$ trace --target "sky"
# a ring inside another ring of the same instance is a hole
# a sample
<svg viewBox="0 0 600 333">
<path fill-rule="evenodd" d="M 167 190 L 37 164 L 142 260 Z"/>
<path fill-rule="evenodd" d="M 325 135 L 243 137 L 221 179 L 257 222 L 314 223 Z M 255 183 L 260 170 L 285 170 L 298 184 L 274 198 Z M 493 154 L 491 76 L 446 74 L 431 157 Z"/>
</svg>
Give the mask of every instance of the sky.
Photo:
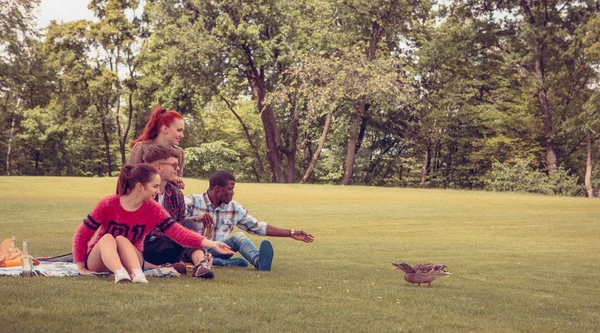
<svg viewBox="0 0 600 333">
<path fill-rule="evenodd" d="M 94 20 L 93 12 L 87 8 L 89 1 L 83 0 L 42 0 L 36 12 L 38 27 L 40 28 L 44 28 L 49 24 L 51 20 L 55 20 L 58 22 L 65 22 L 83 19 Z"/>
</svg>

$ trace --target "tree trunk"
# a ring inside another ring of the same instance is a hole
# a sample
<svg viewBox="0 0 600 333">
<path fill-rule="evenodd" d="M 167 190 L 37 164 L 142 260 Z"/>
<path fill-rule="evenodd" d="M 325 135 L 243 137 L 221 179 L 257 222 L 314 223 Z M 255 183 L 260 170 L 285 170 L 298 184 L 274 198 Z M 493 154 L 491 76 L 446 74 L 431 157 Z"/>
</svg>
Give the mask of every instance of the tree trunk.
<svg viewBox="0 0 600 333">
<path fill-rule="evenodd" d="M 120 148 L 121 148 L 121 153 L 122 157 L 125 157 L 125 148 L 127 144 L 127 140 L 129 132 L 131 128 L 131 126 L 134 108 L 133 110 L 133 92 L 130 91 L 129 96 L 129 103 L 128 118 L 127 125 L 124 131 L 123 136 L 123 143 Z M 125 158 L 126 159 L 122 159 L 122 165 L 126 164 L 127 159 Z"/>
<path fill-rule="evenodd" d="M 115 98 L 116 108 L 116 115 L 115 117 L 117 130 L 117 134 L 119 145 L 119 150 L 121 157 L 121 165 L 125 164 L 127 159 L 125 151 L 126 139 L 126 135 L 127 134 L 123 135 L 121 127 L 120 118 L 121 102 L 121 98 L 120 100 L 122 90 L 120 84 L 117 89 Z M 115 71 L 116 76 L 119 77 L 119 65 L 121 61 L 120 58 L 120 47 L 117 47 L 114 52 L 115 54 L 114 69 L 113 66 L 112 55 L 110 58 L 111 70 Z M 129 118 L 128 122 L 132 121 Z M 130 94 L 131 97 L 131 91 Z"/>
<path fill-rule="evenodd" d="M 295 157 L 295 152 L 290 151 L 289 153 L 285 153 L 287 164 L 287 183 L 295 183 L 295 170 L 296 172 L 295 162 L 296 158 Z"/>
<path fill-rule="evenodd" d="M 266 149 L 266 157 L 269 164 L 272 176 L 271 179 L 272 182 L 285 182 L 285 176 L 282 163 L 282 157 L 279 149 L 277 146 L 277 141 L 276 137 L 280 135 L 276 122 L 273 110 L 270 105 L 265 105 L 264 103 L 265 91 L 264 82 L 257 69 L 251 63 L 250 68 L 247 72 L 247 77 L 253 97 L 257 104 L 258 110 L 261 114 L 261 118 L 265 135 Z"/>
<path fill-rule="evenodd" d="M 303 152 L 304 156 L 304 160 L 303 164 L 306 169 L 309 167 L 313 153 L 312 150 L 311 137 L 309 131 L 304 132 L 304 148 Z"/>
<path fill-rule="evenodd" d="M 349 185 L 353 172 L 356 153 L 357 152 L 356 148 L 359 141 L 359 128 L 361 121 L 365 115 L 366 100 L 366 96 L 361 96 L 358 101 L 357 111 L 354 116 L 352 124 L 351 124 L 344 168 L 344 173 L 340 183 L 343 185 Z M 367 51 L 367 56 L 369 60 L 373 60 L 375 56 L 375 52 L 377 48 L 378 43 L 381 38 L 384 29 L 383 29 L 376 20 L 372 26 L 369 48 Z"/>
<path fill-rule="evenodd" d="M 546 154 L 546 159 L 547 169 L 549 174 L 554 174 L 557 169 L 557 159 L 554 141 L 553 139 L 552 116 L 550 110 L 549 102 L 547 98 L 547 93 L 545 85 L 545 71 L 543 55 L 545 50 L 545 46 L 543 40 L 537 40 L 537 45 L 535 46 L 534 55 L 535 56 L 533 74 L 537 82 L 537 93 L 540 104 L 540 109 L 544 126 L 544 130 Z M 536 22 L 536 18 L 526 0 L 520 0 L 521 6 L 532 28 L 534 28 L 540 24 Z"/>
<path fill-rule="evenodd" d="M 431 140 L 428 140 L 427 145 L 424 156 L 423 167 L 421 175 L 421 180 L 419 186 L 422 187 L 424 186 L 429 172 L 430 164 L 430 155 L 431 145 Z"/>
<path fill-rule="evenodd" d="M 290 130 L 291 134 L 290 147 L 287 149 L 279 139 L 278 147 L 282 153 L 286 156 L 287 164 L 287 183 L 295 183 L 296 159 L 297 144 L 298 132 L 298 120 L 295 113 L 296 109 L 295 104 L 291 98 L 289 99 L 290 107 Z"/>
<path fill-rule="evenodd" d="M 250 145 L 253 151 L 256 160 L 258 165 L 257 176 L 257 181 L 260 182 L 260 177 L 264 177 L 265 175 L 264 167 L 257 148 L 253 141 L 248 129 L 243 120 L 237 113 L 234 109 L 230 102 L 222 96 L 219 96 L 225 103 L 229 109 L 234 115 L 239 122 L 245 134 L 246 138 Z"/>
<path fill-rule="evenodd" d="M 268 104 L 261 113 L 261 119 L 263 123 L 263 128 L 265 132 L 266 152 L 267 161 L 269 162 L 272 174 L 272 182 L 277 182 L 284 183 L 286 178 L 283 169 L 281 154 L 277 146 L 275 136 L 279 134 L 277 127 L 275 117 L 271 108 Z"/>
<path fill-rule="evenodd" d="M 38 173 L 40 157 L 41 154 L 40 153 L 38 150 L 35 150 L 34 153 L 34 158 L 35 162 L 34 173 L 35 175 L 39 175 Z"/>
<path fill-rule="evenodd" d="M 117 134 L 119 145 L 119 150 L 121 157 L 121 165 L 124 165 L 126 160 L 125 151 L 125 139 L 122 134 L 120 119 L 120 111 L 121 107 L 120 98 L 120 91 L 117 91 L 116 106 L 116 113 L 115 117 L 117 130 Z"/>
<path fill-rule="evenodd" d="M 586 168 L 585 177 L 584 181 L 587 194 L 589 198 L 593 198 L 594 196 L 593 189 L 591 184 L 592 164 L 592 143 L 591 134 L 587 132 L 587 138 L 586 153 L 587 157 L 586 162 Z"/>
<path fill-rule="evenodd" d="M 6 164 L 6 175 L 10 177 L 10 161 L 12 150 L 12 142 L 13 142 L 15 126 L 16 118 L 17 113 L 22 101 L 20 97 L 17 99 L 17 103 L 13 115 L 11 122 L 11 127 L 9 135 L 9 137 L 7 145 Z M 8 98 L 7 96 L 7 104 L 8 102 L 9 96 Z"/>
<path fill-rule="evenodd" d="M 323 147 L 330 127 L 332 115 L 333 111 L 330 111 L 327 115 L 323 131 L 319 139 L 319 143 L 317 149 L 314 154 L 304 175 L 301 181 L 302 184 L 306 184 L 312 175 L 312 172 L 317 163 L 321 153 Z"/>
<path fill-rule="evenodd" d="M 368 120 L 369 116 L 369 104 L 365 104 L 364 111 L 361 123 L 357 140 L 356 150 L 356 154 L 360 150 L 364 137 L 366 130 Z"/>
<path fill-rule="evenodd" d="M 354 116 L 350 129 L 349 138 L 347 146 L 347 150 L 345 162 L 344 167 L 344 173 L 340 183 L 343 185 L 349 185 L 350 179 L 352 176 L 355 162 L 356 148 L 358 140 L 358 135 L 359 127 L 362 117 L 364 113 L 364 109 L 365 103 L 364 104 L 364 97 L 359 103 L 357 107 L 357 111 Z"/>
<path fill-rule="evenodd" d="M 15 112 L 13 112 L 13 116 L 11 122 L 11 127 L 8 141 L 7 145 L 6 164 L 6 172 L 7 176 L 10 176 L 10 161 L 12 150 L 12 144 L 14 136 L 15 125 L 16 119 L 16 115 L 17 111 L 20 106 L 21 102 L 21 98 L 17 98 L 17 103 L 15 108 Z"/>
<path fill-rule="evenodd" d="M 540 108 L 544 125 L 544 129 L 546 153 L 546 157 L 547 169 L 549 174 L 554 174 L 557 169 L 557 160 L 553 138 L 552 118 L 545 88 L 543 87 L 544 83 L 544 80 L 542 76 L 542 79 L 537 81 L 540 86 L 538 88 L 538 96 L 540 103 Z M 539 74 L 543 76 L 543 69 L 538 73 L 538 64 L 542 65 L 540 60 L 539 63 L 537 59 L 542 57 L 540 56 L 536 56 L 536 76 Z"/>
<path fill-rule="evenodd" d="M 127 58 L 126 56 L 128 66 L 129 78 L 133 83 L 128 86 L 128 92 L 129 90 L 128 99 L 128 111 L 127 124 L 123 134 L 120 138 L 121 143 L 120 147 L 122 159 L 122 165 L 126 164 L 127 160 L 125 152 L 127 143 L 128 145 L 128 136 L 132 126 L 132 122 L 134 122 L 134 131 L 136 126 L 137 118 L 137 111 L 135 114 L 135 120 L 133 119 L 134 115 L 133 96 L 137 89 L 135 74 L 135 70 L 140 63 L 133 60 L 136 59 L 130 54 L 130 50 L 126 47 Z"/>
<path fill-rule="evenodd" d="M 112 176 L 112 163 L 110 153 L 110 141 L 108 133 L 108 129 L 105 122 L 105 121 L 104 117 L 101 122 L 103 135 L 103 139 L 105 144 L 105 155 L 107 163 L 107 173 L 109 177 Z"/>
<path fill-rule="evenodd" d="M 12 149 L 12 145 L 14 134 L 15 122 L 16 118 L 16 114 L 13 114 L 12 120 L 11 123 L 11 127 L 7 146 L 6 161 L 6 175 L 10 177 L 10 166 L 11 168 L 10 161 Z"/>
<path fill-rule="evenodd" d="M 556 165 L 557 161 L 554 142 L 552 137 L 553 133 L 552 122 L 552 117 L 549 104 L 547 97 L 545 85 L 545 72 L 542 53 L 543 51 L 543 45 L 539 45 L 536 49 L 535 64 L 535 75 L 538 85 L 537 93 L 540 104 L 540 108 L 542 116 L 542 120 L 544 125 L 544 130 L 546 153 L 546 161 L 548 173 L 553 175 L 556 171 Z"/>
</svg>

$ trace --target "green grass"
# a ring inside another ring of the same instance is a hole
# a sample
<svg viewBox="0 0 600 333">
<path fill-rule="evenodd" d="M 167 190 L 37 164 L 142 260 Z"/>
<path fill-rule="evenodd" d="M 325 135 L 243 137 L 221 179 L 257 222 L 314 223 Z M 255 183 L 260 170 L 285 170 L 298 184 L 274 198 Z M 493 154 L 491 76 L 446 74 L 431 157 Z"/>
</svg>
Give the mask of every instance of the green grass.
<svg viewBox="0 0 600 333">
<path fill-rule="evenodd" d="M 22 278 L 0 277 L 1 308 L 0 313 L 0 331 L 292 331 L 453 332 L 592 332 L 600 330 L 600 202 L 596 200 L 528 195 L 457 191 L 304 185 L 240 184 L 236 188 L 236 199 L 256 217 L 282 227 L 308 230 L 316 237 L 314 243 L 306 244 L 283 238 L 270 238 L 276 251 L 272 272 L 259 272 L 251 268 L 216 268 L 214 281 L 196 280 L 188 277 L 169 279 L 151 278 L 148 285 L 114 285 L 112 278 Z M 16 235 L 19 241 L 28 240 L 33 256 L 54 255 L 70 252 L 72 236 L 77 226 L 100 198 L 114 191 L 116 180 L 107 178 L 0 177 L 0 239 Z M 405 282 L 400 271 L 392 270 L 391 261 L 413 263 L 431 262 L 447 264 L 452 276 L 436 280 L 431 288 L 414 286 Z M 207 186 L 206 181 L 187 179 L 185 193 L 202 193 Z M 250 236 L 257 245 L 263 238 Z"/>
</svg>

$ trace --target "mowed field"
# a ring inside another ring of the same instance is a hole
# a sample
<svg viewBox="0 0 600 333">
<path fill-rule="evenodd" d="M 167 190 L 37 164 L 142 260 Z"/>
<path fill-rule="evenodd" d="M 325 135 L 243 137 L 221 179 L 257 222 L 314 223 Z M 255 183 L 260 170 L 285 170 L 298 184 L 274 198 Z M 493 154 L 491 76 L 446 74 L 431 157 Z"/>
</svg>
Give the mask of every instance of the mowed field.
<svg viewBox="0 0 600 333">
<path fill-rule="evenodd" d="M 188 276 L 177 278 L 149 278 L 149 285 L 113 284 L 113 278 L 85 277 L 59 278 L 37 277 L 30 279 L 0 277 L 0 332 L 112 331 L 191 332 L 199 331 L 304 332 L 325 331 L 364 332 L 600 332 L 600 200 L 481 192 L 311 185 L 247 184 L 238 182 L 234 199 L 246 207 L 257 218 L 281 227 L 307 230 L 315 236 L 314 243 L 306 244 L 286 238 L 270 238 L 276 251 L 272 271 L 260 272 L 252 268 L 215 268 L 215 280 L 197 280 Z M 0 177 L 0 239 L 17 236 L 19 248 L 26 239 L 34 256 L 50 256 L 70 252 L 73 232 L 101 197 L 115 192 L 116 178 L 27 177 Z M 401 271 L 393 270 L 391 262 L 446 264 L 453 275 L 436 280 L 431 287 L 411 285 L 403 280 Z M 208 187 L 205 180 L 186 179 L 185 193 L 201 193 Z M 257 246 L 263 237 L 250 236 Z"/>
</svg>

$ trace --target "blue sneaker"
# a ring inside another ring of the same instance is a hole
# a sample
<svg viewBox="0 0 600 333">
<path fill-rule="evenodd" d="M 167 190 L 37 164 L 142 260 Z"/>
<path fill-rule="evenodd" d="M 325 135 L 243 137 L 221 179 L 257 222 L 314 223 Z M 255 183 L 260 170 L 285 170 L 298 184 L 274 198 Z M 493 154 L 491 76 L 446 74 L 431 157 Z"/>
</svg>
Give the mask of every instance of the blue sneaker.
<svg viewBox="0 0 600 333">
<path fill-rule="evenodd" d="M 213 266 L 228 267 L 247 267 L 248 263 L 245 259 L 241 258 L 224 259 L 218 258 L 213 258 Z"/>
<path fill-rule="evenodd" d="M 268 240 L 263 240 L 260 245 L 258 263 L 258 270 L 263 271 L 270 271 L 273 258 L 274 254 L 273 248 L 271 244 Z"/>
</svg>

